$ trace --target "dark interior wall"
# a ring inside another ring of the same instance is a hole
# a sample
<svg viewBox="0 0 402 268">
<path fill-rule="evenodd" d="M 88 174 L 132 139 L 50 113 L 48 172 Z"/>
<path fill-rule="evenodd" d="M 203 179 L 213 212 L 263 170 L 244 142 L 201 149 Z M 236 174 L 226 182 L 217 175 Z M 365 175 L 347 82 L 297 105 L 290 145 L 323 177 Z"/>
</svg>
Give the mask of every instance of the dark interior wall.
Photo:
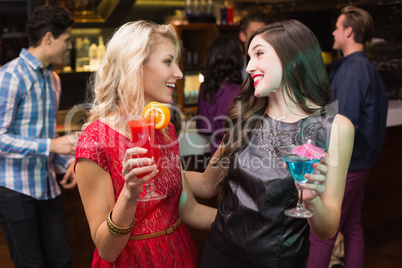
<svg viewBox="0 0 402 268">
<path fill-rule="evenodd" d="M 381 5 L 368 5 L 364 7 L 372 15 L 375 25 L 375 30 L 373 36 L 375 39 L 366 48 L 368 57 L 376 67 L 383 79 L 389 99 L 395 99 L 402 100 L 402 16 L 402 1 L 380 1 Z"/>
<path fill-rule="evenodd" d="M 341 8 L 349 4 L 355 5 L 363 8 L 370 12 L 374 20 L 375 27 L 373 36 L 374 40 L 367 47 L 367 55 L 376 67 L 383 78 L 389 99 L 402 99 L 402 43 L 402 2 L 398 0 L 297 0 L 293 1 L 275 1 L 271 5 L 263 1 L 255 1 L 235 2 L 235 8 L 242 11 L 253 12 L 257 11 L 265 13 L 271 21 L 286 19 L 298 19 L 309 27 L 316 35 L 321 44 L 323 51 L 332 52 L 334 59 L 342 55 L 332 50 L 333 39 L 332 32 Z M 4 30 L 3 43 L 0 49 L 0 66 L 19 55 L 20 48 L 28 46 L 28 40 L 25 31 L 28 10 L 8 10 L 0 9 L 0 28 Z M 148 19 L 162 24 L 166 17 L 173 14 L 176 9 L 183 9 L 184 5 L 163 5 L 159 6 L 153 5 L 134 5 L 125 17 L 123 22 L 141 19 Z M 43 2 L 43 0 L 32 0 L 31 8 Z"/>
<path fill-rule="evenodd" d="M 144 19 L 153 21 L 157 23 L 164 23 L 167 16 L 170 16 L 174 14 L 176 9 L 177 10 L 182 10 L 184 6 L 180 5 L 176 5 L 178 6 L 172 5 L 167 6 L 147 5 L 138 5 L 134 4 L 132 8 L 128 14 L 125 18 L 125 21 L 130 21 Z"/>
<path fill-rule="evenodd" d="M 332 14 L 332 10 L 324 9 L 322 10 L 317 10 L 309 11 L 311 10 L 303 11 L 298 11 L 286 13 L 282 13 L 280 17 L 276 15 L 275 19 L 294 19 L 298 20 L 304 24 L 311 29 L 316 36 L 320 43 L 321 47 L 323 51 L 332 51 L 333 39 L 331 35 L 332 29 L 332 22 L 331 18 Z"/>
<path fill-rule="evenodd" d="M 254 3 L 244 3 L 239 7 L 250 12 L 261 11 L 267 14 L 271 21 L 275 21 L 285 19 L 297 19 L 304 23 L 314 32 L 321 44 L 323 51 L 333 52 L 332 53 L 335 60 L 342 56 L 338 51 L 332 51 L 333 39 L 332 33 L 335 28 L 336 21 L 341 9 L 347 5 L 353 5 L 365 9 L 372 15 L 374 22 L 374 27 L 373 40 L 366 47 L 367 56 L 376 67 L 383 79 L 389 99 L 395 99 L 402 100 L 402 57 L 402 2 L 399 0 L 305 0 L 301 1 L 284 1 L 271 4 L 267 4 L 262 1 Z"/>
<path fill-rule="evenodd" d="M 27 15 L 26 11 L 15 10 L 5 13 L 0 12 L 0 30 L 3 34 L 0 37 L 0 65 L 3 65 L 14 58 L 18 57 L 20 50 L 24 47 L 28 47 L 28 38 L 25 32 L 25 27 L 27 20 Z"/>
</svg>

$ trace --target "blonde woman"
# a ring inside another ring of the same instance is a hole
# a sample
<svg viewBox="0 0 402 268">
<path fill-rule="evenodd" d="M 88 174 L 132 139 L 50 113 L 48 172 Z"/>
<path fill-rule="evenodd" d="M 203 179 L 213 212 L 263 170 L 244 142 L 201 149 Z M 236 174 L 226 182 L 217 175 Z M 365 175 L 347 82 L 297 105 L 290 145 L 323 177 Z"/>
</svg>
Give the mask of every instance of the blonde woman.
<svg viewBox="0 0 402 268">
<path fill-rule="evenodd" d="M 171 123 L 162 131 L 156 130 L 156 138 L 160 148 L 163 167 L 160 171 L 150 158 L 131 158 L 137 154 L 143 154 L 146 150 L 142 148 L 130 148 L 130 137 L 125 124 L 127 114 L 140 114 L 145 105 L 152 101 L 167 103 L 171 101 L 176 82 L 183 76 L 177 64 L 180 48 L 180 43 L 172 25 L 158 25 L 151 22 L 138 21 L 128 23 L 119 28 L 109 42 L 99 70 L 95 75 L 93 86 L 94 101 L 87 124 L 77 146 L 76 157 L 76 171 L 78 186 L 90 228 L 93 241 L 96 247 L 92 267 L 197 267 L 199 264 L 194 243 L 187 229 L 180 221 L 199 229 L 208 229 L 216 214 L 216 210 L 198 204 L 189 190 L 186 180 L 181 174 L 179 153 L 176 133 Z M 155 177 L 158 174 L 158 189 L 168 197 L 156 201 L 138 202 L 137 199 L 143 191 L 143 183 Z M 140 179 L 137 175 L 150 173 Z"/>
</svg>

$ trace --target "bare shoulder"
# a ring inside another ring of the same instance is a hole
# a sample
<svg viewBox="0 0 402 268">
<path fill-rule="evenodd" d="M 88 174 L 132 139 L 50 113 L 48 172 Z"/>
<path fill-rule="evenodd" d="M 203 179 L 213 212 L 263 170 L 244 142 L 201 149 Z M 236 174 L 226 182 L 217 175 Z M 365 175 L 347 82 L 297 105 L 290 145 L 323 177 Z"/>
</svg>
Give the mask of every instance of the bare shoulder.
<svg viewBox="0 0 402 268">
<path fill-rule="evenodd" d="M 81 171 L 89 171 L 86 168 L 92 168 L 96 170 L 98 172 L 104 171 L 106 172 L 102 167 L 97 164 L 97 163 L 90 159 L 82 157 L 82 158 L 77 159 L 77 161 L 76 166 L 79 167 L 85 167 L 85 168 L 81 168 Z M 89 170 L 91 173 L 92 171 L 93 170 Z"/>
<path fill-rule="evenodd" d="M 110 174 L 103 169 L 103 168 L 93 161 L 89 159 L 85 158 L 79 158 L 77 161 L 75 169 L 76 171 L 77 180 L 78 184 L 84 183 L 97 183 L 101 181 L 100 178 L 106 178 L 110 176 Z"/>
<path fill-rule="evenodd" d="M 354 131 L 355 131 L 353 123 L 346 117 L 340 114 L 339 114 L 335 116 L 333 123 L 336 127 L 337 126 L 339 137 L 340 138 L 350 138 L 354 139 Z"/>
</svg>

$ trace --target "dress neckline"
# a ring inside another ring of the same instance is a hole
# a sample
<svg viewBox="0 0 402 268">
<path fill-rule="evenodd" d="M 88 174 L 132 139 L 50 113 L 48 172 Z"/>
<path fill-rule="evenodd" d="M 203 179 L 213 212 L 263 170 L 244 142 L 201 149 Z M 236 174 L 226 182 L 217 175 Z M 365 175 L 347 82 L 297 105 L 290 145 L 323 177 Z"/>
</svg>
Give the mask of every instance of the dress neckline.
<svg viewBox="0 0 402 268">
<path fill-rule="evenodd" d="M 304 120 L 308 119 L 310 117 L 318 114 L 320 115 L 327 114 L 328 111 L 324 109 L 319 109 L 314 113 L 307 116 L 299 119 L 299 120 L 292 122 L 286 122 L 278 120 L 272 117 L 267 113 L 266 112 L 265 116 L 273 121 L 283 124 L 298 124 Z"/>
<path fill-rule="evenodd" d="M 111 129 L 120 136 L 124 137 L 125 138 L 129 141 L 131 141 L 131 138 L 126 136 L 110 126 L 106 123 L 99 119 L 96 119 L 94 122 L 98 121 L 99 123 L 97 124 L 101 123 L 106 126 L 107 126 L 107 128 Z"/>
<path fill-rule="evenodd" d="M 266 117 L 271 120 L 275 122 L 277 122 L 283 124 L 296 124 L 300 123 L 301 120 L 308 118 L 308 116 L 304 118 L 300 118 L 300 119 L 294 122 L 286 122 L 279 120 L 276 119 L 270 116 L 266 113 L 265 116 Z"/>
</svg>

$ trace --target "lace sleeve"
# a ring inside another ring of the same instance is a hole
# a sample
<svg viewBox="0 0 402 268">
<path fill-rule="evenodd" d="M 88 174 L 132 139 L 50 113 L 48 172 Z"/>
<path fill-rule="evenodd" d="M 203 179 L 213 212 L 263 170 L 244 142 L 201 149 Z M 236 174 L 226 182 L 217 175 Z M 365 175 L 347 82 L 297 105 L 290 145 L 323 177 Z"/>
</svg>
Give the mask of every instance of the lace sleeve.
<svg viewBox="0 0 402 268">
<path fill-rule="evenodd" d="M 75 166 L 78 159 L 81 158 L 86 158 L 91 160 L 97 164 L 110 174 L 110 172 L 107 157 L 104 146 L 102 145 L 100 137 L 100 132 L 95 128 L 88 126 L 81 136 L 77 144 L 76 152 L 75 157 Z"/>
</svg>

